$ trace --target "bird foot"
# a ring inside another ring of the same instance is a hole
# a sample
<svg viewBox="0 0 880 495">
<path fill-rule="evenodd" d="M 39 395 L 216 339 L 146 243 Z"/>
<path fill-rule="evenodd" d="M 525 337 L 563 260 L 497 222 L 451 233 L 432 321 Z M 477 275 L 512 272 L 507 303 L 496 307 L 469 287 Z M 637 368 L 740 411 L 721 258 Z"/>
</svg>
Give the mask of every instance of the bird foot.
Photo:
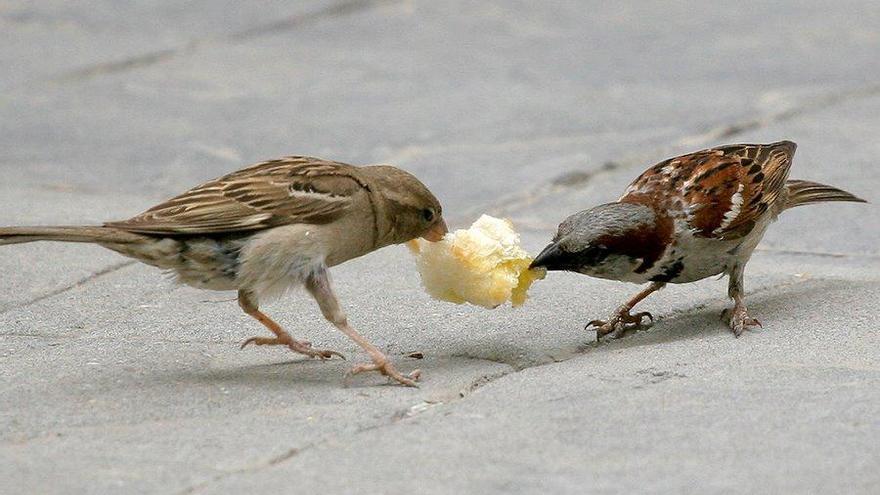
<svg viewBox="0 0 880 495">
<path fill-rule="evenodd" d="M 258 346 L 267 345 L 285 345 L 295 352 L 314 358 L 325 360 L 337 356 L 346 361 L 345 356 L 338 352 L 330 350 L 316 349 L 312 348 L 311 343 L 306 341 L 299 341 L 292 339 L 283 339 L 275 337 L 251 337 L 244 341 L 240 348 L 243 349 L 251 343 Z"/>
<path fill-rule="evenodd" d="M 746 307 L 741 305 L 737 305 L 731 309 L 729 308 L 724 310 L 721 315 L 722 320 L 725 320 L 736 337 L 740 337 L 746 328 L 752 326 L 757 326 L 763 328 L 761 323 L 755 318 L 749 316 Z"/>
<path fill-rule="evenodd" d="M 363 363 L 355 366 L 350 371 L 346 373 L 345 378 L 346 386 L 351 376 L 365 372 L 376 371 L 386 376 L 391 380 L 407 386 L 419 388 L 417 382 L 421 375 L 421 371 L 417 369 L 413 371 L 408 375 L 404 375 L 397 371 L 395 367 L 384 356 L 380 359 L 376 359 L 371 363 Z"/>
<path fill-rule="evenodd" d="M 641 327 L 644 319 L 648 318 L 652 324 L 655 318 L 648 312 L 641 312 L 633 315 L 629 313 L 629 309 L 620 308 L 607 320 L 595 320 L 591 321 L 585 326 L 585 330 L 595 325 L 598 339 L 616 339 L 622 336 L 629 330 Z"/>
</svg>

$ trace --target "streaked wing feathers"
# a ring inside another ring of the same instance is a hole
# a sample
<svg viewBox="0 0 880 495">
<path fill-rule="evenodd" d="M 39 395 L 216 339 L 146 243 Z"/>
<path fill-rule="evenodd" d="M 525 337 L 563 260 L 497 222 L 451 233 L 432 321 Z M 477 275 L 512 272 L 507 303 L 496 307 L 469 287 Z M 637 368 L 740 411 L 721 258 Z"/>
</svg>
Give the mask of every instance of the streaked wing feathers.
<svg viewBox="0 0 880 495">
<path fill-rule="evenodd" d="M 345 212 L 352 205 L 352 196 L 366 187 L 355 175 L 356 168 L 349 165 L 307 157 L 290 157 L 257 164 L 201 185 L 125 221 L 109 223 L 105 225 L 133 232 L 157 234 L 210 234 L 256 230 L 280 225 L 300 223 L 327 223 Z"/>
<path fill-rule="evenodd" d="M 767 145 L 749 144 L 731 145 L 696 152 L 664 161 L 647 170 L 629 186 L 620 201 L 650 203 L 657 205 L 674 217 L 684 219 L 697 236 L 725 239 L 734 239 L 748 234 L 761 216 L 775 205 L 783 188 L 791 165 L 795 147 L 794 143 L 784 141 Z"/>
</svg>

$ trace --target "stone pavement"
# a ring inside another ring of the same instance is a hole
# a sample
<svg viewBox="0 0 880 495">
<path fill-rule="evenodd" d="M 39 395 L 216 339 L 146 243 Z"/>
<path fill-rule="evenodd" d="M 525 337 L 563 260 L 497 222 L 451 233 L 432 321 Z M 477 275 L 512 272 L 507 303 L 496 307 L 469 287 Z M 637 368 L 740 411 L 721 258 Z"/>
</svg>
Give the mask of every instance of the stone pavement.
<svg viewBox="0 0 880 495">
<path fill-rule="evenodd" d="M 93 246 L 40 243 L 0 249 L 0 493 L 794 493 L 877 493 L 880 480 L 880 335 L 874 310 L 880 303 L 880 220 L 877 205 L 832 204 L 788 211 L 770 230 L 746 271 L 747 301 L 765 327 L 735 340 L 717 319 L 726 302 L 726 280 L 669 287 L 643 304 L 660 319 L 652 328 L 609 344 L 596 344 L 582 323 L 607 314 L 637 287 L 557 272 L 535 285 L 526 307 L 489 311 L 433 301 L 424 294 L 404 247 L 388 248 L 334 269 L 336 285 L 353 323 L 393 356 L 401 369 L 422 368 L 424 384 L 419 390 L 385 385 L 378 376 L 360 376 L 346 389 L 340 378 L 351 362 L 310 362 L 278 349 L 237 349 L 241 340 L 262 330 L 225 295 L 172 286 L 160 273 Z M 0 224 L 78 224 L 128 217 L 194 184 L 254 162 L 287 154 L 308 154 L 355 163 L 391 162 L 416 173 L 438 194 L 453 227 L 466 226 L 483 211 L 513 218 L 530 250 L 541 248 L 564 215 L 614 199 L 643 168 L 671 155 L 721 143 L 789 139 L 800 143 L 792 177 L 829 182 L 878 203 L 880 140 L 880 9 L 871 1 L 693 2 L 583 2 L 364 0 L 143 2 L 10 0 L 0 4 Z M 297 335 L 360 360 L 365 356 L 320 318 L 313 302 L 298 292 L 267 309 Z M 422 361 L 404 357 L 411 350 L 425 353 Z"/>
</svg>

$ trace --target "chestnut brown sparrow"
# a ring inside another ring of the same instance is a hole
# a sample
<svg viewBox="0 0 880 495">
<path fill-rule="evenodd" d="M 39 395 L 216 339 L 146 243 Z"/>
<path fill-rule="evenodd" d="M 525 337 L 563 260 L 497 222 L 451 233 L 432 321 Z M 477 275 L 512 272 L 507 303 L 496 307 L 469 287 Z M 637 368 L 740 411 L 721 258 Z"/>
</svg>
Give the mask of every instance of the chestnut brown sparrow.
<svg viewBox="0 0 880 495">
<path fill-rule="evenodd" d="M 665 160 L 648 169 L 632 183 L 618 201 L 576 213 L 562 222 L 552 242 L 534 260 L 532 267 L 571 271 L 601 278 L 637 283 L 651 282 L 644 290 L 618 308 L 608 320 L 592 320 L 587 326 L 596 326 L 599 336 L 619 337 L 629 328 L 640 325 L 644 318 L 654 319 L 646 312 L 631 315 L 630 310 L 640 301 L 667 283 L 688 283 L 718 274 L 730 276 L 728 296 L 734 300 L 734 307 L 723 314 L 734 334 L 739 337 L 746 327 L 760 325 L 757 319 L 750 316 L 743 301 L 743 275 L 746 264 L 770 223 L 784 210 L 798 206 L 829 201 L 865 202 L 860 198 L 834 187 L 802 180 L 787 180 L 796 146 L 792 141 L 782 141 L 770 144 L 742 144 L 717 147 Z"/>
</svg>

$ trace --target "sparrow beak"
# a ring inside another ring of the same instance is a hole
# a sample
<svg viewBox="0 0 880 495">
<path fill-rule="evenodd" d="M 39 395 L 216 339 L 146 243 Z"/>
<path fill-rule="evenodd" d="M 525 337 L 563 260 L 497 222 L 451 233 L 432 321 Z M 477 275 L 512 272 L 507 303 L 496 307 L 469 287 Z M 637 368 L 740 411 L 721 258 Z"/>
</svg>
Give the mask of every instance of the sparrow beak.
<svg viewBox="0 0 880 495">
<path fill-rule="evenodd" d="M 540 268 L 544 268 L 549 270 L 558 269 L 560 262 L 565 255 L 565 254 L 557 244 L 553 243 L 544 248 L 530 264 L 529 269 Z"/>
<path fill-rule="evenodd" d="M 448 232 L 448 228 L 444 220 L 440 217 L 434 224 L 431 228 L 422 235 L 423 239 L 433 242 L 441 241 Z"/>
</svg>

